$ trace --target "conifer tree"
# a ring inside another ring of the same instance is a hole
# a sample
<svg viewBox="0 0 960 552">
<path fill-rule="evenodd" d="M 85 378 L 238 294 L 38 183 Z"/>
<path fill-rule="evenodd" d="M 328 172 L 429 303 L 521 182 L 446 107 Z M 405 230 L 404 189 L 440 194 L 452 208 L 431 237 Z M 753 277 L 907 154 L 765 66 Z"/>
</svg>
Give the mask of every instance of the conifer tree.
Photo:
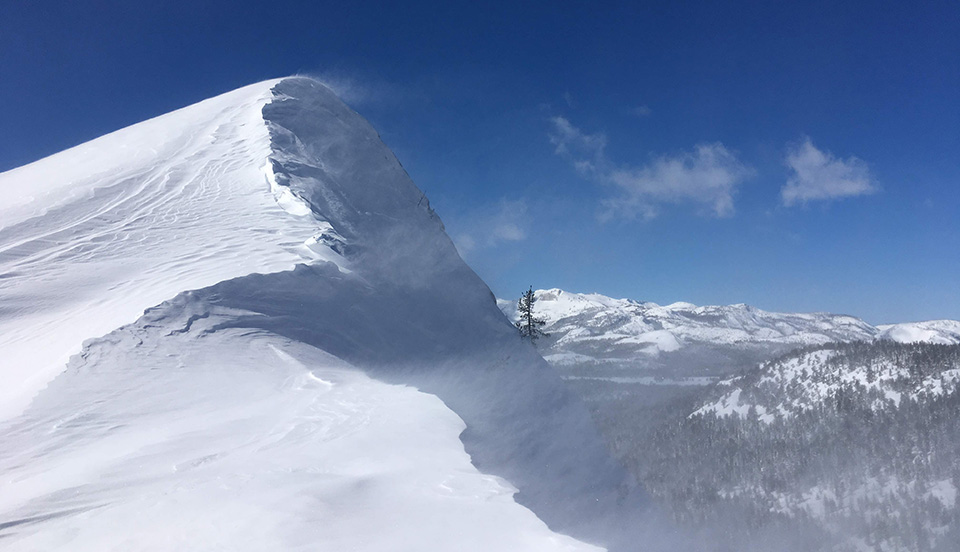
<svg viewBox="0 0 960 552">
<path fill-rule="evenodd" d="M 538 338 L 548 336 L 540 329 L 545 323 L 545 321 L 534 316 L 534 304 L 536 300 L 534 293 L 531 286 L 519 299 L 518 306 L 519 319 L 515 324 L 519 331 L 522 338 L 535 342 Z"/>
</svg>

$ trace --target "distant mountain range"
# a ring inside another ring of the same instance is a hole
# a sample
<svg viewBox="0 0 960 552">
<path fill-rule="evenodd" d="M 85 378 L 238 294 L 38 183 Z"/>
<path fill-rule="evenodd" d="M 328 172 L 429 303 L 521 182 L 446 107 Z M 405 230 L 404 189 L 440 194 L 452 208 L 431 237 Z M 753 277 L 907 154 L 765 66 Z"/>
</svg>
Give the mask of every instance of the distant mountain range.
<svg viewBox="0 0 960 552">
<path fill-rule="evenodd" d="M 944 320 L 875 326 L 851 315 L 824 313 L 781 313 L 765 311 L 748 305 L 700 306 L 682 302 L 662 306 L 655 303 L 613 298 L 598 294 L 571 293 L 560 289 L 536 290 L 535 314 L 546 322 L 545 331 L 551 335 L 539 345 L 544 358 L 558 368 L 628 368 L 645 370 L 668 369 L 670 376 L 716 376 L 746 367 L 797 347 L 835 342 L 869 341 L 880 339 L 902 342 L 920 341 L 943 344 L 960 343 L 960 321 Z M 516 319 L 516 301 L 498 300 L 501 309 L 510 319 Z"/>
</svg>

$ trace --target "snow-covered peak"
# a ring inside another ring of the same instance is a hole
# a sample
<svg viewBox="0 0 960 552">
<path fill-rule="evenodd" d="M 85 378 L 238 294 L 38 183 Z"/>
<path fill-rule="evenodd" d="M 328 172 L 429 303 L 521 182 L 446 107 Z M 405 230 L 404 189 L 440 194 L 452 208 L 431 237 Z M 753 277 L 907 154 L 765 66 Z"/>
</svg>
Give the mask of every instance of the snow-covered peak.
<svg viewBox="0 0 960 552">
<path fill-rule="evenodd" d="M 537 315 L 549 323 L 555 322 L 564 318 L 601 310 L 612 311 L 629 311 L 640 304 L 628 299 L 617 299 L 598 294 L 584 294 L 567 292 L 557 288 L 553 289 L 535 291 Z"/>
<path fill-rule="evenodd" d="M 0 535 L 9 550 L 77 549 L 384 550 L 593 550 L 578 539 L 628 551 L 639 538 L 646 499 L 612 458 L 592 425 L 588 411 L 502 317 L 486 285 L 463 263 L 429 203 L 370 125 L 316 80 L 293 77 L 250 86 L 125 129 L 0 176 L 0 189 L 14 197 L 0 213 L 0 408 L 8 419 L 0 420 L 0 516 L 17 527 Z"/>
<path fill-rule="evenodd" d="M 3 191 L 4 201 L 0 203 L 0 229 L 7 229 L 34 217 L 47 214 L 55 215 L 67 205 L 92 199 L 93 194 L 101 194 L 125 179 L 148 174 L 133 175 L 128 172 L 133 168 L 165 161 L 175 155 L 191 155 L 212 146 L 221 153 L 227 153 L 224 148 L 218 148 L 226 138 L 233 138 L 242 148 L 236 154 L 256 153 L 256 157 L 265 161 L 269 148 L 269 136 L 260 114 L 261 108 L 272 99 L 271 89 L 278 83 L 279 79 L 250 85 L 116 131 L 37 161 L 0 174 L 0 187 Z"/>
<path fill-rule="evenodd" d="M 284 79 L 272 86 L 273 99 L 262 107 L 262 116 L 269 131 L 272 151 L 270 155 L 270 178 L 274 185 L 300 199 L 318 216 L 350 241 L 361 239 L 372 244 L 403 226 L 427 224 L 434 236 L 442 229 L 424 193 L 417 188 L 370 124 L 347 106 L 327 87 L 313 79 L 299 77 Z"/>
<path fill-rule="evenodd" d="M 0 369 L 7 377 L 0 389 L 0 418 L 13 415 L 58 372 L 83 341 L 135 320 L 146 309 L 183 291 L 250 274 L 289 270 L 299 263 L 333 262 L 345 270 L 362 257 L 369 270 L 393 271 L 391 278 L 415 283 L 420 268 L 396 260 L 416 249 L 435 268 L 454 262 L 449 241 L 423 193 L 415 186 L 372 127 L 317 80 L 289 77 L 248 86 L 115 132 L 28 165 L 0 174 L 0 187 L 6 198 L 0 205 L 0 319 Z"/>
<path fill-rule="evenodd" d="M 880 331 L 878 338 L 903 343 L 920 342 L 940 344 L 955 344 L 960 343 L 960 321 L 952 320 L 933 320 L 929 321 L 904 323 L 877 326 Z"/>
<path fill-rule="evenodd" d="M 64 367 L 69 356 L 80 351 L 82 342 L 134 321 L 145 310 L 187 289 L 200 288 L 255 272 L 276 272 L 319 257 L 303 246 L 318 228 L 313 217 L 289 215 L 270 193 L 264 169 L 273 150 L 262 110 L 272 99 L 276 80 L 248 86 L 134 125 L 0 175 L 0 262 L 0 369 L 5 381 L 0 387 L 0 418 L 15 414 Z"/>
</svg>

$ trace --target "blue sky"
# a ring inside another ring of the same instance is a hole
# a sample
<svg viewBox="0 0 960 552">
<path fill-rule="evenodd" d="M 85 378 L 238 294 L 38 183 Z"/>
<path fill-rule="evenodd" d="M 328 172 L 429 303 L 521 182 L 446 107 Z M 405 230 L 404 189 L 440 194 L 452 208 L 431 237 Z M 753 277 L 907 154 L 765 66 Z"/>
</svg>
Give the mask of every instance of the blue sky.
<svg viewBox="0 0 960 552">
<path fill-rule="evenodd" d="M 844 312 L 878 323 L 960 316 L 960 10 L 954 2 L 722 2 L 598 3 L 230 2 L 39 2 L 6 3 L 0 19 L 0 170 L 7 170 L 116 129 L 252 82 L 300 72 L 324 78 L 375 125 L 437 209 L 463 254 L 500 297 L 517 296 L 529 284 L 660 302 L 747 303 L 769 310 Z"/>
</svg>

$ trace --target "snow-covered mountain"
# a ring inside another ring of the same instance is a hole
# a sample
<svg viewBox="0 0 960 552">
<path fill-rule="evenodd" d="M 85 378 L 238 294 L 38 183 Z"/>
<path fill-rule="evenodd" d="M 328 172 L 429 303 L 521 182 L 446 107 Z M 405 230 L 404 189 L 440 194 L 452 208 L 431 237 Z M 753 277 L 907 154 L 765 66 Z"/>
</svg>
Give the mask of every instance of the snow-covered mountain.
<svg viewBox="0 0 960 552">
<path fill-rule="evenodd" d="M 546 322 L 544 330 L 551 335 L 539 344 L 544 357 L 555 366 L 568 369 L 577 368 L 670 369 L 676 371 L 665 375 L 698 376 L 715 375 L 743 368 L 797 347 L 830 343 L 885 339 L 901 342 L 960 343 L 960 322 L 947 320 L 893 325 L 875 327 L 853 316 L 824 313 L 784 313 L 768 312 L 743 304 L 720 306 L 699 306 L 682 302 L 663 306 L 650 302 L 611 298 L 598 294 L 571 293 L 559 289 L 535 290 L 537 316 Z M 499 300 L 498 304 L 509 318 L 516 320 L 516 301 Z"/>
<path fill-rule="evenodd" d="M 877 326 L 880 331 L 878 338 L 903 343 L 920 342 L 940 344 L 960 344 L 960 321 L 952 320 L 933 320 L 920 322 L 903 323 Z"/>
<path fill-rule="evenodd" d="M 0 540 L 5 550 L 590 550 L 657 549 L 667 530 L 650 513 L 644 497 L 608 453 L 587 412 L 533 348 L 517 339 L 484 283 L 462 262 L 435 212 L 370 125 L 315 80 L 288 78 L 252 85 L 108 135 L 0 176 L 0 440 Z"/>
<path fill-rule="evenodd" d="M 702 401 L 678 420 L 670 420 L 643 446 L 658 453 L 647 456 L 642 477 L 654 493 L 672 505 L 678 517 L 699 518 L 740 515 L 739 527 L 790 527 L 815 540 L 797 547 L 801 550 L 956 550 L 960 529 L 957 494 L 960 489 L 960 433 L 955 422 L 960 414 L 960 345 L 917 343 L 904 344 L 880 340 L 804 348 L 717 384 Z"/>
</svg>

